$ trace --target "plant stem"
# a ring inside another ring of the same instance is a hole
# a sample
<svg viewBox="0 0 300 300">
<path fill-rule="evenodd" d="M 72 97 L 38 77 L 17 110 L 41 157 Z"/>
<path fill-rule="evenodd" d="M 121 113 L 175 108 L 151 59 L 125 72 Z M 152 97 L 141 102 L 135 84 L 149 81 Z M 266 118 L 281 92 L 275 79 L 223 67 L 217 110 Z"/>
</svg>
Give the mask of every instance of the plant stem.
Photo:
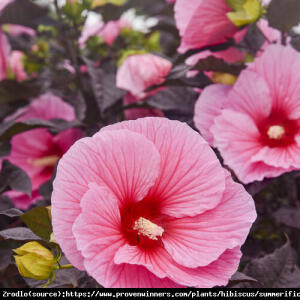
<svg viewBox="0 0 300 300">
<path fill-rule="evenodd" d="M 68 264 L 66 265 L 61 265 L 60 264 L 59 269 L 69 269 L 74 268 L 72 264 Z"/>
</svg>

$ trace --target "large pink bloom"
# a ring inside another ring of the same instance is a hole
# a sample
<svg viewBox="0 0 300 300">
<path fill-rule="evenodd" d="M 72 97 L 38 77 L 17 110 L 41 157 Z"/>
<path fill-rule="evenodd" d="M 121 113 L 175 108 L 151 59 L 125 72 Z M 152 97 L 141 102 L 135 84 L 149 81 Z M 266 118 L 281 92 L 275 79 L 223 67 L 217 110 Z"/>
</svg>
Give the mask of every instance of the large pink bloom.
<svg viewBox="0 0 300 300">
<path fill-rule="evenodd" d="M 39 186 L 49 180 L 50 180 L 56 163 L 59 159 L 77 139 L 82 137 L 81 131 L 77 129 L 68 129 L 54 136 L 45 129 L 35 129 L 14 136 L 11 141 L 12 150 L 10 154 L 6 159 L 26 171 L 31 179 L 32 184 L 33 194 L 31 198 L 25 194 L 18 192 L 10 192 L 8 193 L 17 208 L 26 209 L 40 197 L 38 190 Z M 18 111 L 15 115 L 12 116 L 8 119 L 16 119 L 22 121 L 30 119 L 41 119 L 45 120 L 56 119 L 63 119 L 69 121 L 75 120 L 75 113 L 73 107 L 66 103 L 56 96 L 46 94 L 35 100 L 27 107 Z"/>
<path fill-rule="evenodd" d="M 122 122 L 104 128 L 92 137 L 83 139 L 75 143 L 59 162 L 52 198 L 53 227 L 55 238 L 72 264 L 80 269 L 84 269 L 104 287 L 177 287 L 184 286 L 207 287 L 226 284 L 231 276 L 236 270 L 241 256 L 240 247 L 243 243 L 256 216 L 253 200 L 240 184 L 234 183 L 228 174 L 221 166 L 214 153 L 200 135 L 183 123 L 162 118 L 144 118 L 139 120 Z"/>
<path fill-rule="evenodd" d="M 270 45 L 264 52 L 249 68 L 242 72 L 238 80 L 232 89 L 228 86 L 214 85 L 205 89 L 197 102 L 195 112 L 195 124 L 202 134 L 209 142 L 220 150 L 226 164 L 232 168 L 241 181 L 247 183 L 267 177 L 275 177 L 292 170 L 300 169 L 300 79 L 299 75 L 300 59 L 300 54 L 291 48 L 278 45 Z"/>
<path fill-rule="evenodd" d="M 172 64 L 167 60 L 158 56 L 150 54 L 142 54 L 138 55 L 134 55 L 127 57 L 118 70 L 116 81 L 117 87 L 128 91 L 128 93 L 124 98 L 124 105 L 126 105 L 139 102 L 149 96 L 155 94 L 158 90 L 147 92 L 144 90 L 154 85 L 158 85 L 164 82 L 166 77 L 172 68 Z M 163 116 L 163 114 L 160 110 L 148 109 L 141 109 L 129 109 L 124 112 L 127 119 L 136 119 L 140 117 L 151 116 Z"/>
<path fill-rule="evenodd" d="M 190 1 L 182 0 L 177 0 L 174 7 L 176 24 L 181 37 L 181 44 L 178 50 L 181 54 L 191 49 L 196 49 L 225 42 L 227 39 L 232 37 L 239 30 L 229 19 L 226 14 L 233 10 L 227 5 L 226 0 L 188 0 Z"/>
</svg>

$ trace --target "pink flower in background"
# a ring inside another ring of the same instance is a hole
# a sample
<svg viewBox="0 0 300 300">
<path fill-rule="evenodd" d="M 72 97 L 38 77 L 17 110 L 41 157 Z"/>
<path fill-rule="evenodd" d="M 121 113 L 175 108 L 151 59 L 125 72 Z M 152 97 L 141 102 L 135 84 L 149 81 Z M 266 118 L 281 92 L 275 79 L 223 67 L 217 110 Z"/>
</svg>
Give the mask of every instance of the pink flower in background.
<svg viewBox="0 0 300 300">
<path fill-rule="evenodd" d="M 212 144 L 220 150 L 226 164 L 231 167 L 242 182 L 247 183 L 269 177 L 275 177 L 292 170 L 300 169 L 300 89 L 299 82 L 300 54 L 291 48 L 278 45 L 270 45 L 259 58 L 241 73 L 238 80 L 232 89 L 221 85 L 211 86 L 204 90 L 196 105 L 195 114 L 195 124 L 205 138 Z"/>
<path fill-rule="evenodd" d="M 227 38 L 232 38 L 238 29 L 229 19 L 226 14 L 232 10 L 227 4 L 225 0 L 188 0 L 190 1 L 182 0 L 177 0 L 174 7 L 175 13 L 175 21 L 181 37 L 181 44 L 178 50 L 181 54 L 191 49 L 196 49 L 226 42 Z"/>
<path fill-rule="evenodd" d="M 192 286 L 201 288 L 225 285 L 238 266 L 241 254 L 240 249 L 256 216 L 253 200 L 240 184 L 234 183 L 228 173 L 221 166 L 215 154 L 199 134 L 183 123 L 162 118 L 144 118 L 139 120 L 122 122 L 104 128 L 92 137 L 82 139 L 74 144 L 59 162 L 52 198 L 52 211 L 54 236 L 67 257 L 74 266 L 87 272 L 105 287 L 135 287 L 139 288 Z"/>
<path fill-rule="evenodd" d="M 1 0 L 0 5 L 0 15 L 1 13 L 1 12 L 4 8 L 5 7 L 9 4 L 15 0 Z"/>
<path fill-rule="evenodd" d="M 0 81 L 7 78 L 8 61 L 8 57 L 10 52 L 10 45 L 6 36 L 0 28 Z"/>
<path fill-rule="evenodd" d="M 74 129 L 69 129 L 61 132 L 54 136 L 45 129 L 35 129 L 14 136 L 11 141 L 12 150 L 10 154 L 7 158 L 11 163 L 15 164 L 27 172 L 32 182 L 32 187 L 33 193 L 32 198 L 25 194 L 13 191 L 8 193 L 16 207 L 23 209 L 27 209 L 32 204 L 40 197 L 38 191 L 39 186 L 51 179 L 55 165 L 59 159 L 77 139 L 82 137 L 82 130 Z M 20 121 L 31 119 L 40 119 L 44 120 L 57 119 L 63 119 L 67 121 L 71 121 L 75 119 L 75 112 L 72 106 L 64 102 L 59 98 L 50 94 L 46 94 L 31 102 L 31 104 L 25 108 L 21 109 L 7 120 L 16 119 Z"/>
<path fill-rule="evenodd" d="M 22 81 L 28 78 L 28 77 L 24 69 L 23 60 L 24 55 L 23 52 L 19 51 L 12 51 L 9 58 L 9 63 L 11 71 L 15 74 L 16 78 L 18 81 Z"/>
<path fill-rule="evenodd" d="M 102 22 L 97 23 L 99 24 L 86 26 L 83 30 L 80 38 L 79 41 L 80 46 L 83 47 L 90 37 L 94 36 L 98 36 L 104 39 L 105 43 L 110 46 L 114 43 L 115 39 L 119 36 L 120 33 L 122 28 L 130 28 L 131 26 L 128 21 L 121 19 L 119 20 L 113 21 L 109 21 L 109 22 L 105 24 Z"/>
<path fill-rule="evenodd" d="M 144 108 L 131 108 L 125 110 L 124 113 L 127 120 L 135 120 L 139 118 L 147 117 L 151 116 L 156 117 L 163 117 L 164 115 L 162 111 L 158 109 Z M 123 99 L 123 103 L 124 105 L 128 105 L 142 101 L 141 100 L 137 98 L 130 93 L 127 93 Z"/>
<path fill-rule="evenodd" d="M 144 91 L 148 88 L 154 85 L 158 85 L 164 82 L 172 67 L 172 63 L 167 60 L 158 56 L 150 54 L 141 54 L 137 55 L 131 55 L 124 61 L 118 70 L 117 75 L 117 87 L 128 91 L 128 95 L 124 97 L 124 103 L 125 105 L 142 101 L 147 97 L 156 93 L 159 89 L 149 92 Z M 148 109 L 129 109 L 125 111 L 126 119 L 135 119 L 139 117 L 152 116 L 163 116 L 162 112 L 158 110 Z"/>
</svg>

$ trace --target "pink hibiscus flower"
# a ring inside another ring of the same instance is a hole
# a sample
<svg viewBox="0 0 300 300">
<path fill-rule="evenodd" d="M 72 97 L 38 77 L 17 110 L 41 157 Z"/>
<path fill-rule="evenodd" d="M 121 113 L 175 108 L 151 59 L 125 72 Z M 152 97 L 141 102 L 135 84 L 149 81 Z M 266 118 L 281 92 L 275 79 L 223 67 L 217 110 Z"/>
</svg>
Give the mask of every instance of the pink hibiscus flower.
<svg viewBox="0 0 300 300">
<path fill-rule="evenodd" d="M 125 96 L 123 101 L 125 106 L 126 105 L 139 102 L 156 93 L 159 89 L 154 90 L 150 92 L 145 92 L 146 89 L 154 85 L 160 84 L 164 82 L 166 77 L 172 68 L 172 64 L 167 60 L 158 56 L 150 54 L 141 54 L 139 55 L 131 55 L 124 61 L 118 70 L 116 81 L 117 87 L 128 91 L 128 94 Z M 127 119 L 136 119 L 140 117 L 151 116 L 163 116 L 163 114 L 160 110 L 152 109 L 142 109 L 139 108 L 135 109 L 128 109 L 124 112 Z"/>
<path fill-rule="evenodd" d="M 259 58 L 240 74 L 238 80 L 232 89 L 223 85 L 213 85 L 205 89 L 197 102 L 195 110 L 195 125 L 209 142 L 220 150 L 226 164 L 231 167 L 242 182 L 247 183 L 267 177 L 275 177 L 292 170 L 300 169 L 300 121 L 299 80 L 300 54 L 291 48 L 278 45 L 270 45 Z"/>
<path fill-rule="evenodd" d="M 232 10 L 227 4 L 225 0 L 212 0 L 208 1 L 204 0 L 177 0 L 174 7 L 176 24 L 181 37 L 181 44 L 178 50 L 181 54 L 191 49 L 196 49 L 216 44 L 224 43 L 229 38 L 233 37 L 239 28 L 234 25 L 229 19 L 226 14 Z"/>
<path fill-rule="evenodd" d="M 74 144 L 59 162 L 52 200 L 53 229 L 55 238 L 72 264 L 81 270 L 85 270 L 104 287 L 135 287 L 139 288 L 192 286 L 199 287 L 209 287 L 226 284 L 231 276 L 236 271 L 241 255 L 240 249 L 256 216 L 253 200 L 240 184 L 234 183 L 229 175 L 221 166 L 214 153 L 201 136 L 185 124 L 178 121 L 171 121 L 165 118 L 145 118 L 133 121 L 126 121 L 106 127 L 92 137 L 82 139 Z"/>
<path fill-rule="evenodd" d="M 38 190 L 40 185 L 50 180 L 56 164 L 59 159 L 77 139 L 82 137 L 82 130 L 74 129 L 69 129 L 61 132 L 54 136 L 45 129 L 35 129 L 14 136 L 11 141 L 12 150 L 10 154 L 7 158 L 11 163 L 15 164 L 27 172 L 31 179 L 33 192 L 31 198 L 24 193 L 12 191 L 8 193 L 16 207 L 23 209 L 27 209 L 32 204 L 40 197 Z M 64 102 L 59 97 L 47 94 L 31 102 L 31 104 L 25 108 L 21 109 L 15 114 L 7 119 L 16 119 L 20 121 L 31 119 L 39 119 L 48 120 L 56 118 L 71 121 L 75 119 L 75 112 L 72 106 Z"/>
<path fill-rule="evenodd" d="M 8 59 L 8 58 L 10 51 L 10 45 L 6 36 L 0 28 L 0 81 L 7 78 Z"/>
</svg>

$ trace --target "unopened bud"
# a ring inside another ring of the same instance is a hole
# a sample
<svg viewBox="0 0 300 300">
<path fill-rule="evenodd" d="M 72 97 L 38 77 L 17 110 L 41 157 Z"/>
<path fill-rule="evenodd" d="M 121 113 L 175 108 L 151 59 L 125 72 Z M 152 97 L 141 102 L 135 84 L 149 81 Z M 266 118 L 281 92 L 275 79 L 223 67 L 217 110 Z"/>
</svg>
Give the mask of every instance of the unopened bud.
<svg viewBox="0 0 300 300">
<path fill-rule="evenodd" d="M 49 279 L 53 274 L 55 268 L 56 270 L 56 261 L 54 256 L 51 251 L 46 248 L 34 240 L 33 242 L 29 242 L 18 248 L 13 250 L 17 255 L 14 256 L 20 274 L 24 277 L 32 278 L 38 280 L 42 280 Z"/>
</svg>

